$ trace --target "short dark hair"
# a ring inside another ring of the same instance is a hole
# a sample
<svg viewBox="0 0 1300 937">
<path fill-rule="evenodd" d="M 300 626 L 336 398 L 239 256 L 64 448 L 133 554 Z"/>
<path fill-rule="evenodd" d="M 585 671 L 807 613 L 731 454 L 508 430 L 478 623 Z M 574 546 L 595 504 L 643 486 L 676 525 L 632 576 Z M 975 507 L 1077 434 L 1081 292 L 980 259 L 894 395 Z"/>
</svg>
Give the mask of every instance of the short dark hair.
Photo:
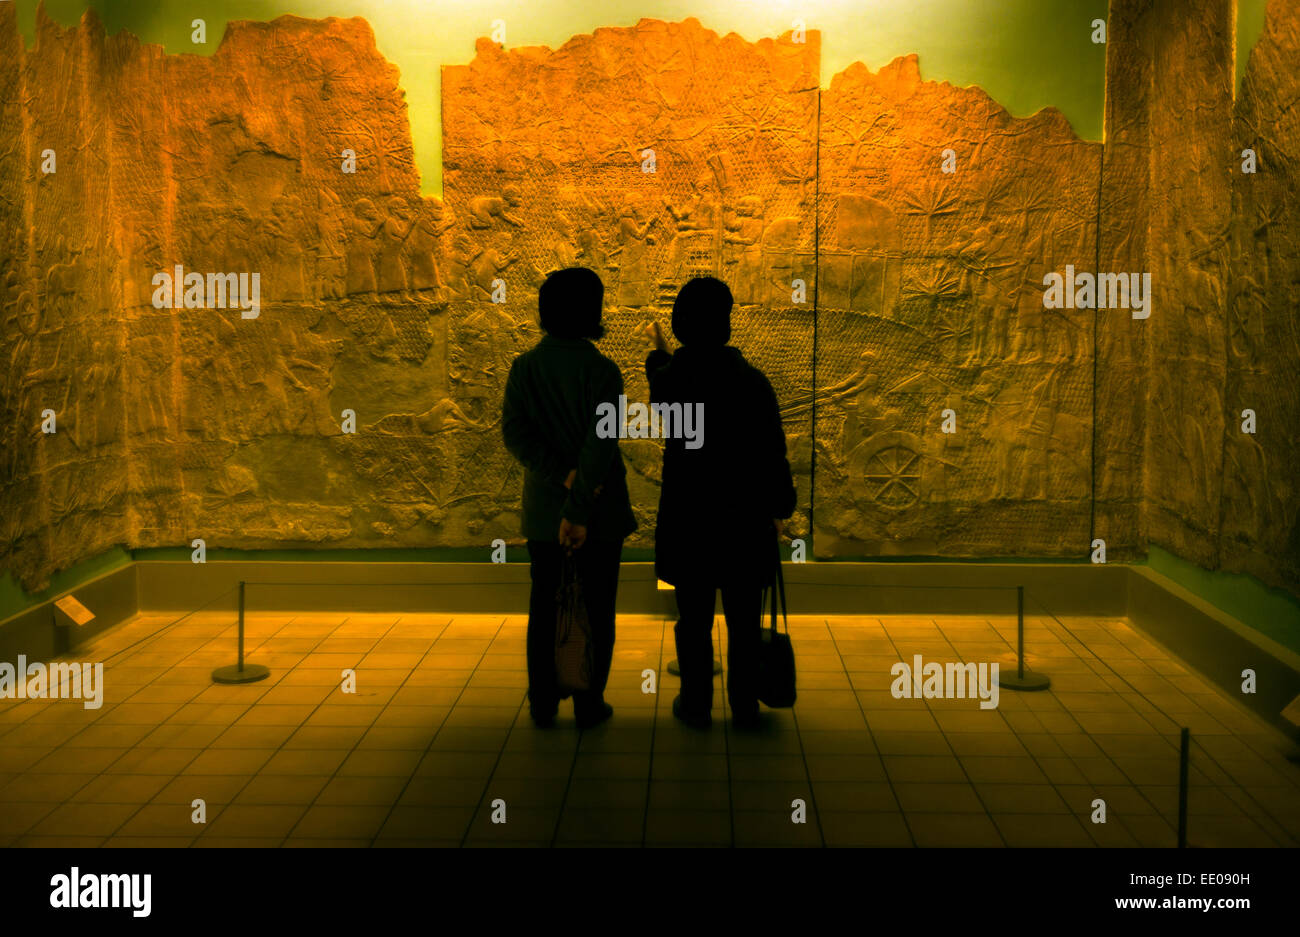
<svg viewBox="0 0 1300 937">
<path fill-rule="evenodd" d="M 682 287 L 674 303 L 672 317 L 672 329 L 675 336 L 683 345 L 725 345 L 731 336 L 730 316 L 734 300 L 731 292 L 725 283 L 715 277 L 699 277 L 691 280 Z"/>
<path fill-rule="evenodd" d="M 538 295 L 539 320 L 542 330 L 556 338 L 583 338 L 598 340 L 606 333 L 602 321 L 604 287 L 598 275 L 588 268 L 574 267 L 551 272 L 540 288 Z"/>
</svg>

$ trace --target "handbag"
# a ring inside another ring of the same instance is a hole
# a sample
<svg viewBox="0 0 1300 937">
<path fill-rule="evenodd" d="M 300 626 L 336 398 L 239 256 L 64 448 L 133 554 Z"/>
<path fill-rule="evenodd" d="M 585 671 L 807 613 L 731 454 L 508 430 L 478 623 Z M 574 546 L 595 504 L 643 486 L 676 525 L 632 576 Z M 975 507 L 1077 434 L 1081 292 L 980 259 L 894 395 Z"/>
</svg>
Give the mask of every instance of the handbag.
<svg viewBox="0 0 1300 937">
<path fill-rule="evenodd" d="M 770 708 L 788 708 L 793 706 L 796 700 L 796 674 L 793 650 L 788 631 L 788 619 L 779 544 L 774 540 L 776 544 L 775 574 L 771 586 L 764 589 L 765 594 L 763 606 L 767 605 L 766 593 L 770 593 L 770 627 L 762 629 L 759 656 L 758 699 Z M 785 624 L 785 632 L 778 631 L 777 614 L 778 598 L 782 619 Z"/>
<path fill-rule="evenodd" d="M 593 669 L 593 654 L 590 631 L 576 560 L 567 553 L 563 559 L 560 584 L 556 592 L 555 667 L 557 688 L 560 699 L 566 699 L 576 691 L 584 691 L 590 688 Z"/>
</svg>

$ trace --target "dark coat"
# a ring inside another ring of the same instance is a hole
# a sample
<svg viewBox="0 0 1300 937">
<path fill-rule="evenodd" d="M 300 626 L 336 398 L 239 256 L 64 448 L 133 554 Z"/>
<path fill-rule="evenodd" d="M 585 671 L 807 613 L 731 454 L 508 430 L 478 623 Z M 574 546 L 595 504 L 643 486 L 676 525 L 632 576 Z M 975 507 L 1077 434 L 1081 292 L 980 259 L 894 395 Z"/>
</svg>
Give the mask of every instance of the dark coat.
<svg viewBox="0 0 1300 937">
<path fill-rule="evenodd" d="M 515 359 L 508 376 L 503 405 L 502 431 L 506 447 L 524 467 L 522 534 L 529 540 L 556 542 L 561 518 L 588 527 L 587 537 L 592 540 L 621 541 L 636 529 L 617 437 L 603 438 L 597 433 L 598 405 L 608 402 L 616 408 L 624 385 L 618 365 L 600 353 L 588 339 L 562 339 L 546 334 L 536 346 Z M 578 473 L 570 490 L 563 485 L 568 472 L 576 468 Z"/>
<path fill-rule="evenodd" d="M 656 350 L 645 361 L 652 403 L 703 404 L 703 446 L 690 450 L 683 437 L 666 440 L 661 494 L 656 531 L 656 568 L 658 577 L 671 584 L 710 583 L 718 586 L 767 578 L 774 566 L 776 552 L 773 519 L 790 517 L 796 505 L 796 492 L 786 452 L 786 439 L 775 394 L 769 380 L 733 346 L 685 347 L 672 354 Z"/>
</svg>

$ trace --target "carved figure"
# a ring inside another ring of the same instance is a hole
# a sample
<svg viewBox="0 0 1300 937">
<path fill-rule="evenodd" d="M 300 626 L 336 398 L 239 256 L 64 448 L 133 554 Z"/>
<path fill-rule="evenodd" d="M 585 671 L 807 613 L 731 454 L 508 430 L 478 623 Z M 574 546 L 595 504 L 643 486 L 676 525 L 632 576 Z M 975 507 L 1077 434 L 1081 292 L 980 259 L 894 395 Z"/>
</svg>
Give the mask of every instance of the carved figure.
<svg viewBox="0 0 1300 937">
<path fill-rule="evenodd" d="M 502 188 L 501 196 L 478 196 L 470 201 L 471 226 L 477 228 L 491 228 L 496 218 L 515 227 L 522 226 L 524 222 L 511 212 L 520 206 L 521 194 L 517 186 L 508 185 Z"/>
<path fill-rule="evenodd" d="M 347 250 L 347 293 L 351 296 L 366 294 L 373 296 L 378 292 L 379 281 L 376 274 L 375 257 L 378 247 L 376 240 L 385 221 L 374 204 L 369 198 L 360 198 L 355 204 L 351 235 Z"/>
</svg>

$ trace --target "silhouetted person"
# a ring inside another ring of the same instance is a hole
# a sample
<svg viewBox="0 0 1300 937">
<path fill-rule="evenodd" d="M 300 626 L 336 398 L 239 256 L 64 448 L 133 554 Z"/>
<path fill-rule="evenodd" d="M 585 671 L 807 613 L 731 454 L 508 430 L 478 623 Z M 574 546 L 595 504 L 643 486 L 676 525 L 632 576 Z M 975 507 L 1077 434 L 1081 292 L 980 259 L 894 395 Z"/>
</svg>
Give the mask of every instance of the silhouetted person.
<svg viewBox="0 0 1300 937">
<path fill-rule="evenodd" d="M 672 331 L 683 347 L 670 356 L 657 322 L 646 332 L 656 346 L 645 362 L 652 404 L 702 405 L 703 434 L 697 442 L 674 433 L 666 442 L 656 537 L 657 576 L 674 586 L 680 616 L 675 631 L 682 690 L 674 702 L 674 714 L 685 723 L 703 727 L 711 724 L 713 658 L 712 633 L 715 594 L 720 591 L 729 636 L 727 692 L 736 726 L 752 726 L 758 721 L 757 672 L 762 610 L 761 591 L 774 577 L 780 521 L 793 513 L 796 497 L 777 400 L 769 380 L 728 343 L 733 297 L 726 285 L 713 277 L 692 279 L 681 289 L 673 306 Z"/>
<path fill-rule="evenodd" d="M 555 669 L 556 598 L 565 553 L 571 551 L 577 566 L 591 630 L 594 661 L 591 690 L 574 694 L 575 717 L 581 729 L 596 725 L 613 715 L 603 696 L 612 658 L 615 629 L 615 602 L 623 540 L 636 528 L 617 439 L 597 435 L 598 405 L 607 402 L 617 407 L 624 386 L 619 368 L 592 345 L 604 334 L 602 315 L 604 288 L 598 276 L 587 268 L 570 268 L 551 273 L 538 292 L 541 341 L 513 361 L 505 391 L 502 426 L 505 445 L 525 469 L 522 505 L 522 527 L 530 557 L 532 579 L 527 636 L 530 713 L 540 727 L 552 726 L 559 702 Z"/>
</svg>

